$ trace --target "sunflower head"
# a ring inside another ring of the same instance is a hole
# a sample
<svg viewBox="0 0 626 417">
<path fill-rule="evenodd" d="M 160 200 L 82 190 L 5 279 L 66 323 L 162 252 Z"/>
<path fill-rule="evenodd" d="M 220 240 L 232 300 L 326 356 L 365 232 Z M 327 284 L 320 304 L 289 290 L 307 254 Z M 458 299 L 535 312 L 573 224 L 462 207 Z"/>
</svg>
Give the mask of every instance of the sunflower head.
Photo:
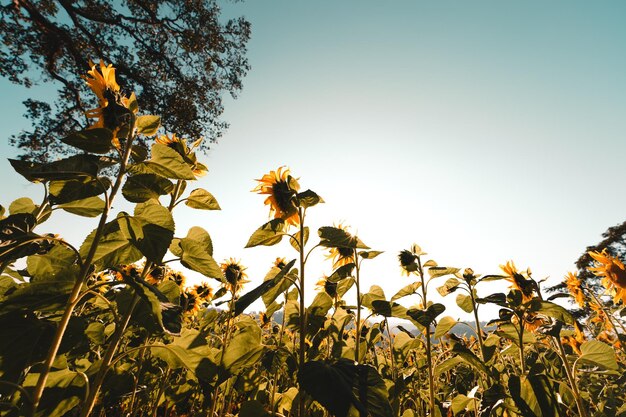
<svg viewBox="0 0 626 417">
<path fill-rule="evenodd" d="M 333 282 L 328 280 L 328 277 L 324 276 L 316 283 L 316 288 L 317 290 L 326 292 L 331 298 L 335 298 L 337 295 L 337 288 L 338 284 L 337 282 Z"/>
<path fill-rule="evenodd" d="M 297 179 L 291 176 L 288 168 L 284 167 L 280 167 L 275 171 L 271 171 L 258 180 L 259 184 L 251 191 L 267 195 L 264 204 L 270 206 L 270 216 L 282 219 L 289 225 L 297 226 L 300 222 L 296 198 L 297 194 L 300 187 Z"/>
<path fill-rule="evenodd" d="M 501 270 L 505 273 L 505 279 L 511 283 L 511 287 L 518 290 L 522 293 L 522 302 L 526 302 L 531 300 L 534 295 L 535 284 L 533 280 L 529 278 L 524 277 L 517 269 L 512 261 L 508 261 L 505 265 L 500 265 Z"/>
<path fill-rule="evenodd" d="M 91 128 L 102 127 L 107 128 L 116 134 L 128 120 L 130 101 L 120 93 L 120 88 L 116 81 L 115 73 L 115 69 L 111 64 L 106 65 L 101 61 L 99 65 L 93 64 L 84 79 L 89 87 L 96 96 L 98 100 L 98 107 L 87 111 L 85 116 L 97 119 Z M 119 142 L 115 136 L 113 142 L 118 146 Z"/>
<path fill-rule="evenodd" d="M 200 300 L 200 301 L 208 303 L 212 300 L 213 294 L 213 289 L 209 285 L 205 283 L 201 283 L 201 284 L 194 286 L 194 290 Z"/>
<path fill-rule="evenodd" d="M 239 263 L 240 262 L 231 257 L 230 259 L 222 263 L 220 266 L 223 273 L 226 281 L 226 285 L 227 289 L 234 293 L 239 292 L 244 284 L 248 282 L 246 273 L 244 271 L 247 269 Z"/>
<path fill-rule="evenodd" d="M 350 241 L 350 245 L 354 247 L 334 247 L 329 248 L 329 252 L 325 258 L 332 260 L 333 264 L 333 269 L 339 268 L 339 267 L 353 263 L 356 263 L 354 246 L 355 247 L 358 241 L 357 237 L 352 235 L 349 231 L 349 227 L 340 223 L 340 224 L 335 227 L 342 230 L 349 236 Z"/>
<path fill-rule="evenodd" d="M 273 266 L 277 268 L 282 270 L 286 265 L 286 259 L 283 257 L 277 257 L 273 264 Z"/>
<path fill-rule="evenodd" d="M 588 268 L 588 270 L 598 277 L 602 277 L 602 284 L 614 297 L 614 303 L 618 303 L 620 300 L 626 305 L 626 267 L 621 260 L 608 254 L 605 248 L 602 252 L 590 251 L 589 254 L 595 261 L 596 266 Z"/>
<path fill-rule="evenodd" d="M 565 283 L 568 290 L 570 294 L 581 308 L 584 308 L 586 304 L 586 300 L 585 295 L 581 286 L 581 283 L 576 273 L 569 272 L 565 277 Z"/>
<path fill-rule="evenodd" d="M 196 292 L 195 288 L 189 288 L 181 293 L 180 300 L 180 305 L 183 306 L 183 311 L 186 313 L 194 313 L 198 311 L 202 302 L 200 298 Z"/>
<path fill-rule="evenodd" d="M 205 176 L 209 169 L 203 164 L 197 161 L 197 158 L 194 149 L 201 143 L 202 138 L 196 141 L 190 146 L 188 146 L 187 142 L 184 138 L 178 137 L 174 132 L 170 135 L 167 134 L 156 136 L 156 143 L 166 146 L 176 151 L 191 168 L 195 177 Z"/>
<path fill-rule="evenodd" d="M 398 258 L 399 262 L 402 269 L 403 275 L 409 276 L 412 273 L 416 272 L 418 269 L 417 260 L 418 256 L 413 252 L 409 250 L 403 250 L 399 253 Z"/>
</svg>

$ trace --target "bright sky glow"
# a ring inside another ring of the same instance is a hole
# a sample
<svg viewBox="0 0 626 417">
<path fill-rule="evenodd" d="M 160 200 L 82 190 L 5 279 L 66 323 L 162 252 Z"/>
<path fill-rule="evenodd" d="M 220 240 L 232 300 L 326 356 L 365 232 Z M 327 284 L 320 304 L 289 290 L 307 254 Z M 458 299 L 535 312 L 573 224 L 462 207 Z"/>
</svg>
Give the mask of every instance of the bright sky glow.
<svg viewBox="0 0 626 417">
<path fill-rule="evenodd" d="M 310 230 L 342 221 L 352 226 L 364 243 L 386 253 L 364 264 L 362 275 L 364 290 L 374 283 L 383 287 L 388 297 L 411 280 L 400 276 L 396 253 L 416 242 L 442 266 L 470 267 L 480 274 L 499 273 L 498 265 L 512 259 L 521 270 L 530 266 L 536 279 L 549 276 L 551 284 L 561 279 L 588 245 L 598 242 L 603 231 L 624 220 L 626 167 L 626 53 L 626 3 L 619 1 L 434 2 L 326 1 L 307 2 L 251 0 L 227 6 L 228 15 L 244 15 L 252 24 L 253 36 L 248 49 L 252 67 L 238 100 L 227 100 L 225 117 L 232 126 L 205 160 L 210 172 L 196 184 L 214 194 L 222 207 L 221 213 L 182 209 L 175 216 L 178 236 L 184 236 L 189 226 L 200 225 L 212 234 L 217 262 L 230 257 L 241 259 L 252 281 L 247 290 L 260 282 L 276 256 L 297 257 L 287 240 L 276 247 L 243 249 L 250 234 L 269 218 L 262 196 L 249 192 L 264 173 L 287 164 L 304 189 L 311 188 L 327 202 L 308 211 Z M 49 87 L 26 91 L 0 79 L 3 138 L 27 127 L 20 101 L 32 95 L 54 93 Z M 41 190 L 21 179 L 5 161 L 0 166 L 3 183 L 2 206 L 21 196 L 41 199 Z M 58 213 L 57 219 L 41 225 L 41 232 L 56 232 L 77 244 L 96 224 Z M 311 286 L 332 268 L 321 252 L 312 258 L 306 276 Z M 449 315 L 464 317 L 450 296 L 446 301 Z M 16 153 L 3 141 L 2 154 L 9 158 Z M 416 299 L 402 301 L 407 306 Z"/>
</svg>

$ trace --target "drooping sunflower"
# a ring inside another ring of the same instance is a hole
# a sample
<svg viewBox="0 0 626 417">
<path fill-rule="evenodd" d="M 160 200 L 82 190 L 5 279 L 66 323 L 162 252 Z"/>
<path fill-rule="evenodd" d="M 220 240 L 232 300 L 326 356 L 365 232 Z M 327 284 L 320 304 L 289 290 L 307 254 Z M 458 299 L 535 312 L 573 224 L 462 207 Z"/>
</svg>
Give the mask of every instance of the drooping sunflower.
<svg viewBox="0 0 626 417">
<path fill-rule="evenodd" d="M 338 284 L 337 282 L 333 282 L 328 280 L 328 277 L 324 276 L 316 283 L 316 289 L 319 291 L 323 291 L 327 293 L 330 297 L 335 298 L 337 295 L 337 290 Z"/>
<path fill-rule="evenodd" d="M 574 323 L 574 335 L 567 335 L 561 336 L 561 340 L 563 344 L 568 345 L 572 348 L 572 350 L 578 354 L 582 354 L 580 347 L 586 340 L 586 335 L 585 337 L 584 331 L 581 325 L 576 321 Z"/>
<path fill-rule="evenodd" d="M 101 61 L 99 65 L 93 64 L 87 74 L 84 78 L 89 87 L 96 96 L 98 100 L 98 107 L 85 112 L 86 117 L 98 119 L 91 127 L 94 128 L 100 128 L 105 127 L 116 133 L 120 127 L 119 117 L 123 114 L 128 114 L 127 104 L 129 100 L 122 96 L 120 92 L 120 87 L 117 83 L 115 75 L 115 69 L 111 64 L 106 65 Z M 120 144 L 114 136 L 114 143 Z"/>
<path fill-rule="evenodd" d="M 208 168 L 202 163 L 198 162 L 194 151 L 193 150 L 202 139 L 200 139 L 193 144 L 191 148 L 187 145 L 186 139 L 177 136 L 174 132 L 170 135 L 165 134 L 157 136 L 155 142 L 167 146 L 177 152 L 187 164 L 189 164 L 195 177 L 202 177 L 208 172 Z"/>
<path fill-rule="evenodd" d="M 300 221 L 298 211 L 295 200 L 297 193 L 300 188 L 298 181 L 290 175 L 290 170 L 284 166 L 279 168 L 275 171 L 271 171 L 258 180 L 259 184 L 252 191 L 261 194 L 269 195 L 264 202 L 264 204 L 270 206 L 270 216 L 282 219 L 289 225 L 298 226 Z"/>
<path fill-rule="evenodd" d="M 237 260 L 233 258 L 229 258 L 227 261 L 223 262 L 220 266 L 224 275 L 226 282 L 225 286 L 231 293 L 236 294 L 241 290 L 244 284 L 249 282 L 247 279 L 247 274 L 244 272 L 247 268 L 241 265 Z"/>
<path fill-rule="evenodd" d="M 613 324 L 603 307 L 598 304 L 594 301 L 589 303 L 589 306 L 593 312 L 591 319 L 590 317 L 590 322 L 595 323 L 601 326 L 607 330 L 611 331 L 615 330 Z"/>
<path fill-rule="evenodd" d="M 330 247 L 328 255 L 327 253 L 326 259 L 332 260 L 333 264 L 333 269 L 336 269 L 342 266 L 347 265 L 352 263 L 356 263 L 355 255 L 355 251 L 353 247 Z M 335 227 L 342 230 L 349 236 L 351 242 L 356 246 L 358 240 L 356 236 L 351 235 L 349 232 L 349 227 L 340 223 L 340 224 Z"/>
<path fill-rule="evenodd" d="M 277 268 L 282 270 L 286 265 L 287 263 L 285 258 L 283 257 L 277 257 L 273 264 L 273 266 Z"/>
<path fill-rule="evenodd" d="M 588 270 L 598 277 L 602 277 L 601 283 L 614 297 L 613 299 L 614 303 L 618 303 L 620 299 L 626 305 L 626 266 L 619 259 L 608 254 L 605 248 L 602 252 L 592 251 L 588 252 L 591 257 L 596 261 L 596 267 L 589 267 Z"/>
<path fill-rule="evenodd" d="M 568 272 L 565 278 L 565 283 L 568 290 L 578 305 L 582 308 L 584 308 L 586 304 L 586 298 L 581 286 L 581 283 L 576 273 Z"/>
<path fill-rule="evenodd" d="M 509 261 L 504 265 L 500 265 L 501 270 L 505 273 L 505 279 L 512 284 L 511 287 L 518 290 L 522 293 L 522 302 L 530 301 L 533 297 L 534 287 L 534 283 L 532 279 L 526 278 L 520 273 L 518 271 L 513 262 L 514 261 Z"/>
<path fill-rule="evenodd" d="M 418 270 L 417 259 L 417 255 L 409 250 L 403 250 L 399 253 L 398 258 L 402 270 L 402 274 L 408 276 L 412 273 L 416 272 Z"/>
</svg>

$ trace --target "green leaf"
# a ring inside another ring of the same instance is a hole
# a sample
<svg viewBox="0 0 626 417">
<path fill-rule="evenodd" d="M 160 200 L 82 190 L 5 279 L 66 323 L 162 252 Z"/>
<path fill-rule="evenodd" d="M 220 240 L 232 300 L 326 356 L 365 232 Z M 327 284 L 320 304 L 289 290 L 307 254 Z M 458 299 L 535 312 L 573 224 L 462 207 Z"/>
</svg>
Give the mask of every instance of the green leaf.
<svg viewBox="0 0 626 417">
<path fill-rule="evenodd" d="M 445 305 L 438 303 L 430 305 L 426 310 L 421 310 L 412 308 L 407 311 L 407 315 L 420 324 L 425 327 L 427 327 L 435 321 L 436 317 L 445 311 Z"/>
<path fill-rule="evenodd" d="M 221 210 L 221 209 L 217 201 L 213 195 L 204 189 L 199 188 L 192 191 L 185 202 L 186 205 L 192 208 L 206 210 Z"/>
<path fill-rule="evenodd" d="M 325 247 L 336 248 L 371 249 L 363 243 L 358 237 L 352 235 L 346 231 L 340 228 L 326 226 L 318 229 L 318 234 L 320 237 L 320 245 Z"/>
<path fill-rule="evenodd" d="M 66 415 L 73 409 L 78 406 L 85 397 L 86 383 L 84 376 L 80 376 L 78 372 L 73 372 L 68 369 L 53 371 L 49 373 L 44 392 L 36 414 L 37 417 L 62 417 Z M 26 377 L 23 386 L 29 389 L 34 388 L 39 377 L 39 373 L 29 373 Z"/>
<path fill-rule="evenodd" d="M 169 194 L 173 190 L 174 186 L 171 181 L 156 174 L 138 174 L 136 175 L 129 176 L 122 189 L 122 193 L 126 200 L 136 203 L 141 203 L 151 199 L 158 199 L 160 196 Z"/>
<path fill-rule="evenodd" d="M 404 297 L 407 296 L 415 294 L 417 291 L 421 286 L 421 282 L 414 282 L 408 285 L 407 285 L 397 292 L 391 299 L 391 301 L 394 301 Z"/>
<path fill-rule="evenodd" d="M 241 417 L 268 417 L 272 416 L 264 407 L 260 401 L 256 400 L 251 400 L 247 401 L 244 401 L 241 405 L 238 416 Z"/>
<path fill-rule="evenodd" d="M 105 208 L 105 201 L 100 198 L 96 196 L 92 196 L 81 200 L 77 200 L 59 205 L 59 209 L 60 208 L 67 212 L 81 216 L 86 217 L 96 217 L 102 214 Z"/>
<path fill-rule="evenodd" d="M 59 180 L 50 181 L 49 192 L 50 192 L 49 199 L 52 204 L 58 205 L 82 200 L 102 194 L 109 188 L 111 184 L 109 179 L 104 177 L 98 178 L 84 177 L 79 179 Z"/>
<path fill-rule="evenodd" d="M 219 266 L 210 254 L 206 250 L 206 248 L 203 244 L 196 240 L 188 238 L 184 238 L 180 240 L 179 245 L 182 251 L 181 264 L 186 267 L 202 274 L 207 277 L 216 279 L 222 281 L 225 279 Z"/>
<path fill-rule="evenodd" d="M 593 366 L 597 366 L 603 369 L 611 371 L 618 371 L 619 369 L 616 359 L 615 351 L 608 345 L 602 342 L 595 340 L 591 340 L 583 343 L 580 348 L 582 354 L 579 359 L 581 363 Z"/>
<path fill-rule="evenodd" d="M 428 269 L 428 272 L 431 278 L 435 278 L 443 276 L 457 273 L 461 269 L 457 268 L 447 267 L 443 267 L 435 266 L 437 267 L 432 267 Z"/>
<path fill-rule="evenodd" d="M 15 200 L 9 205 L 9 213 L 12 214 L 24 213 L 28 213 L 32 214 L 36 211 L 38 207 L 31 199 L 26 197 L 22 197 Z"/>
<path fill-rule="evenodd" d="M 168 333 L 174 335 L 180 334 L 182 329 L 182 307 L 173 303 L 156 287 L 142 280 L 124 276 L 124 280 L 131 286 L 146 304 L 153 318 L 156 318 L 159 328 Z M 141 308 L 133 313 L 141 315 Z"/>
<path fill-rule="evenodd" d="M 362 251 L 358 253 L 358 255 L 365 259 L 372 259 L 383 253 L 382 251 Z"/>
<path fill-rule="evenodd" d="M 310 190 L 308 190 L 298 193 L 296 197 L 300 207 L 306 208 L 314 206 L 320 203 L 324 203 L 324 200 L 318 195 L 314 192 Z"/>
<path fill-rule="evenodd" d="M 194 180 L 196 179 L 191 167 L 183 158 L 179 153 L 165 145 L 155 143 L 152 147 L 152 157 L 150 160 L 131 166 L 130 170 L 134 173 L 138 174 L 143 173 L 153 173 L 163 177 L 173 179 Z"/>
<path fill-rule="evenodd" d="M 260 227 L 251 235 L 245 248 L 255 247 L 260 245 L 267 246 L 272 246 L 280 242 L 285 234 L 285 223 L 283 219 L 278 218 L 269 221 Z"/>
<path fill-rule="evenodd" d="M 137 133 L 149 136 L 156 134 L 161 124 L 161 120 L 160 116 L 148 115 L 143 115 L 136 118 Z"/>
<path fill-rule="evenodd" d="M 299 244 L 300 246 L 301 234 L 299 229 L 294 236 L 295 237 L 290 237 L 290 243 L 293 248 L 297 251 L 301 250 L 300 249 Z M 306 226 L 303 228 L 304 232 L 304 236 L 302 240 L 302 243 L 304 247 L 308 241 L 309 237 L 309 228 L 310 227 Z"/>
<path fill-rule="evenodd" d="M 451 408 L 454 415 L 456 415 L 465 410 L 470 403 L 478 399 L 469 397 L 462 394 L 459 394 L 453 398 L 451 402 Z"/>
<path fill-rule="evenodd" d="M 450 331 L 458 322 L 454 318 L 449 316 L 445 316 L 439 320 L 435 329 L 434 336 L 436 338 L 440 338 Z"/>
<path fill-rule="evenodd" d="M 273 278 L 266 280 L 260 285 L 251 291 L 239 298 L 235 303 L 234 315 L 236 316 L 242 313 L 249 305 L 260 297 L 264 295 L 279 284 L 283 279 L 283 278 L 292 268 L 296 261 L 295 258 L 282 268 Z M 275 300 L 271 300 L 267 305 Z"/>
<path fill-rule="evenodd" d="M 389 302 L 385 300 L 372 300 L 371 304 L 373 313 L 387 317 L 406 318 L 407 314 L 406 315 L 407 309 L 400 304 L 393 302 Z"/>
<path fill-rule="evenodd" d="M 474 312 L 473 311 L 473 306 L 471 297 L 468 295 L 462 294 L 458 294 L 456 298 L 456 302 L 459 307 L 464 311 L 468 313 Z"/>
<path fill-rule="evenodd" d="M 564 323 L 573 325 L 575 320 L 571 313 L 561 306 L 554 303 L 547 301 L 543 301 L 538 299 L 534 299 L 530 302 L 529 311 L 534 312 L 540 313 L 549 317 L 551 317 Z"/>
<path fill-rule="evenodd" d="M 99 154 L 108 154 L 112 149 L 113 132 L 111 130 L 104 128 L 91 128 L 82 131 L 70 133 L 69 135 L 61 139 L 62 142 L 84 151 Z"/>
<path fill-rule="evenodd" d="M 54 180 L 68 180 L 86 176 L 96 178 L 101 165 L 100 157 L 94 155 L 82 154 L 76 155 L 49 163 L 40 163 L 9 159 L 10 163 L 17 172 L 31 182 L 38 182 Z"/>
<path fill-rule="evenodd" d="M 447 280 L 443 285 L 437 288 L 437 290 L 442 297 L 443 297 L 457 290 L 459 286 L 462 282 L 456 278 L 452 277 Z M 433 268 L 430 268 L 429 271 L 432 271 Z"/>
<path fill-rule="evenodd" d="M 205 338 L 198 330 L 183 328 L 180 337 L 174 337 L 172 343 L 167 345 L 162 345 L 151 349 L 153 355 L 166 361 L 169 367 L 173 369 L 185 368 L 191 371 L 200 379 L 204 381 L 211 381 L 218 371 L 215 357 L 217 349 L 213 349 L 209 347 Z"/>
<path fill-rule="evenodd" d="M 220 365 L 227 371 L 228 375 L 236 375 L 246 368 L 255 364 L 259 361 L 265 349 L 261 343 L 261 330 L 257 323 L 250 317 L 242 316 L 242 319 L 235 324 L 236 329 L 221 359 Z"/>
<path fill-rule="evenodd" d="M 58 244 L 53 246 L 51 250 L 47 253 L 42 255 L 32 255 L 27 258 L 27 268 L 28 272 L 31 276 L 31 282 L 45 280 L 67 280 L 73 283 L 78 271 L 68 271 L 79 267 L 75 265 L 76 259 L 76 254 L 70 249 L 64 245 Z"/>
<path fill-rule="evenodd" d="M 99 266 L 99 270 L 119 265 L 125 265 L 133 263 L 142 258 L 142 254 L 121 231 L 117 219 L 106 224 L 103 230 L 103 234 L 98 242 L 94 242 L 95 235 L 97 229 L 94 229 L 86 238 L 79 250 L 82 258 L 85 259 L 92 245 L 97 243 L 97 248 L 92 262 Z"/>
<path fill-rule="evenodd" d="M 343 265 L 336 269 L 328 278 L 329 281 L 334 282 L 338 282 L 344 279 L 352 276 L 352 273 L 355 267 L 355 263 L 350 263 Z"/>
</svg>

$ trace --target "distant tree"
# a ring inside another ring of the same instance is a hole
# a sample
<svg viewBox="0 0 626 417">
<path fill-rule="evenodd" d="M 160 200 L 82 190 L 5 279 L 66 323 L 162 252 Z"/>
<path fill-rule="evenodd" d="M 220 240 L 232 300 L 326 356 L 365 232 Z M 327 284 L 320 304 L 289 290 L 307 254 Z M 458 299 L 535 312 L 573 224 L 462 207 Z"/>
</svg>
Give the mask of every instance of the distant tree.
<svg viewBox="0 0 626 417">
<path fill-rule="evenodd" d="M 31 99 L 25 101 L 26 117 L 32 121 L 34 129 L 16 134 L 9 140 L 23 152 L 21 156 L 42 161 L 65 152 L 54 139 L 87 125 L 85 111 L 97 107 L 96 103 L 85 103 L 80 96 L 88 88 L 81 77 L 89 67 L 89 61 L 111 63 L 117 68 L 118 82 L 137 94 L 144 111 L 160 114 L 166 130 L 191 138 L 206 137 L 205 144 L 217 140 L 228 124 L 219 118 L 223 112 L 222 95 L 229 92 L 234 98 L 242 87 L 242 79 L 250 68 L 246 56 L 246 46 L 250 36 L 250 24 L 243 18 L 220 21 L 220 8 L 214 0 L 14 0 L 0 7 L 0 74 L 14 83 L 28 87 L 38 82 L 56 82 L 59 86 L 57 101 L 52 103 Z"/>
<path fill-rule="evenodd" d="M 626 263 L 626 221 L 610 228 L 602 234 L 603 240 L 596 244 L 588 247 L 578 259 L 575 264 L 577 268 L 577 273 L 580 280 L 586 287 L 598 293 L 602 292 L 602 287 L 600 283 L 600 279 L 587 269 L 594 266 L 594 260 L 589 254 L 590 251 L 602 252 L 605 248 L 610 255 L 618 258 Z M 550 293 L 565 291 L 566 287 L 564 283 L 560 283 L 547 289 Z M 589 311 L 580 310 L 576 315 L 583 316 L 588 315 Z"/>
</svg>

